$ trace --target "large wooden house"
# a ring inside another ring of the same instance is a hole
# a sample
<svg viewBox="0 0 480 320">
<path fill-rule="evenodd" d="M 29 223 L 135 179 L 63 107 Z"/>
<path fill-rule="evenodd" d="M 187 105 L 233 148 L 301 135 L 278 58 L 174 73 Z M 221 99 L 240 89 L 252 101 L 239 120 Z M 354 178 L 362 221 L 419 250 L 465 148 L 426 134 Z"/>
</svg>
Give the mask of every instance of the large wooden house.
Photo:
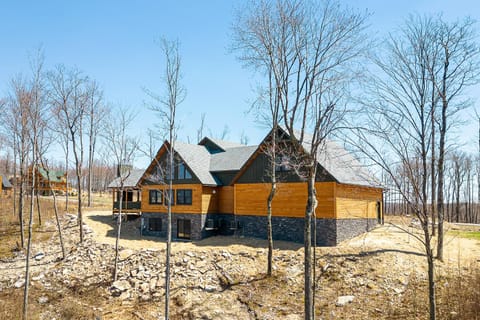
<svg viewBox="0 0 480 320">
<path fill-rule="evenodd" d="M 172 233 L 175 238 L 197 240 L 216 234 L 234 234 L 252 237 L 266 238 L 266 225 L 267 199 L 270 186 L 267 170 L 269 161 L 262 149 L 269 137 L 270 133 L 259 146 L 248 146 L 206 138 L 197 145 L 176 142 L 174 147 L 173 192 L 169 194 L 167 185 L 168 177 L 167 158 L 169 146 L 166 141 L 140 179 L 138 185 L 141 190 L 142 234 L 166 237 L 167 211 L 167 202 L 172 201 Z M 372 177 L 351 154 L 334 142 L 328 141 L 318 156 L 318 172 L 316 186 L 318 205 L 316 211 L 317 245 L 333 245 L 369 230 L 383 219 L 383 193 Z M 273 239 L 302 242 L 304 235 L 304 218 L 307 196 L 307 186 L 305 181 L 291 170 L 288 165 L 279 165 L 277 171 L 279 179 L 278 191 L 273 201 Z M 288 141 L 286 133 L 279 128 L 281 135 Z"/>
</svg>

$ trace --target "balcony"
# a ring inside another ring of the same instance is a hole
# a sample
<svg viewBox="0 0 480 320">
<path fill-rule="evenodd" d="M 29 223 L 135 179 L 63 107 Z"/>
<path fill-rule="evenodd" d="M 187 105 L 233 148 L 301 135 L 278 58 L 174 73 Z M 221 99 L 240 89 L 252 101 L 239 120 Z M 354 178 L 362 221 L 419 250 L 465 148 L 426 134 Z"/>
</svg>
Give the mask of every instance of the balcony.
<svg viewBox="0 0 480 320">
<path fill-rule="evenodd" d="M 122 211 L 134 210 L 139 211 L 141 207 L 141 201 L 123 201 L 122 204 Z M 115 201 L 113 207 L 114 210 L 119 210 L 120 206 L 120 201 Z"/>
</svg>

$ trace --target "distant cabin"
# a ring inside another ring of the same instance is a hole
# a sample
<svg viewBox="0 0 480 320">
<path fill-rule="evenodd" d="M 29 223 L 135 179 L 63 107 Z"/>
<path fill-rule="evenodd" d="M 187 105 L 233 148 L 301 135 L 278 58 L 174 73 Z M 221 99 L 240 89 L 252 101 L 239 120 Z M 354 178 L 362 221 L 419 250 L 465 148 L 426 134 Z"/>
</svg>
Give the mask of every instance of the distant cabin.
<svg viewBox="0 0 480 320">
<path fill-rule="evenodd" d="M 1 180 L 0 189 L 0 195 L 9 195 L 12 193 L 13 187 L 9 180 L 3 175 L 0 175 L 0 182 Z"/>
<path fill-rule="evenodd" d="M 64 194 L 67 192 L 71 193 L 72 189 L 67 182 L 67 175 L 65 171 L 57 170 L 49 170 L 41 167 L 37 167 L 35 171 L 35 184 L 34 191 L 40 195 L 51 195 L 53 191 L 57 194 Z M 28 172 L 26 184 L 27 190 L 31 188 L 32 182 L 32 166 L 28 167 Z"/>
<path fill-rule="evenodd" d="M 149 166 L 143 173 L 132 190 L 140 190 L 142 223 L 142 234 L 165 237 L 167 233 L 167 204 L 171 202 L 173 215 L 172 232 L 175 239 L 199 240 L 214 235 L 236 235 L 249 237 L 266 238 L 267 212 L 267 199 L 270 187 L 268 171 L 269 159 L 262 150 L 271 135 L 270 132 L 260 145 L 247 146 L 206 137 L 198 144 L 174 143 L 173 193 L 169 193 L 167 183 L 170 171 L 167 166 L 168 141 L 163 144 Z M 334 141 L 327 141 L 318 155 L 316 186 L 318 205 L 316 211 L 317 245 L 331 246 L 370 230 L 383 220 L 383 191 L 372 175 L 350 153 Z M 273 239 L 299 242 L 303 242 L 304 232 L 304 218 L 307 196 L 307 184 L 289 165 L 287 154 L 276 166 L 278 181 L 278 191 L 273 202 Z M 286 132 L 279 128 L 278 134 L 287 144 L 289 138 Z"/>
</svg>

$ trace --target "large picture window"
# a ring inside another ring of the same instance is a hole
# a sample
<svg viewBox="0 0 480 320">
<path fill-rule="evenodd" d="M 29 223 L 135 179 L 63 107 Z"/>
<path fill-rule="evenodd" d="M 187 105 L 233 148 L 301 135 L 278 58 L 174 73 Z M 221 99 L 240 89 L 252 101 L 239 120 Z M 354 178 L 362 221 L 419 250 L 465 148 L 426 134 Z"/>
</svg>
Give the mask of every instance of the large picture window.
<svg viewBox="0 0 480 320">
<path fill-rule="evenodd" d="M 186 179 L 191 179 L 192 177 L 191 173 L 190 172 L 187 168 L 183 163 L 180 163 L 177 168 L 177 176 L 179 180 Z"/>
<path fill-rule="evenodd" d="M 162 190 L 149 190 L 149 203 L 152 204 L 162 204 L 163 202 L 163 194 Z"/>
<path fill-rule="evenodd" d="M 190 189 L 178 189 L 177 192 L 177 204 L 182 205 L 191 205 L 192 203 L 192 190 Z"/>
</svg>

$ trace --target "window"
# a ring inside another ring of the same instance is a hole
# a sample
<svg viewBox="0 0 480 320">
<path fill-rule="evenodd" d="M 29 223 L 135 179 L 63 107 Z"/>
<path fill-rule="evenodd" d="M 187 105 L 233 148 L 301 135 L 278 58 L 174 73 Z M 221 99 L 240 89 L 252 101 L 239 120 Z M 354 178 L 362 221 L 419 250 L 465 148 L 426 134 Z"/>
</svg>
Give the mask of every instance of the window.
<svg viewBox="0 0 480 320">
<path fill-rule="evenodd" d="M 149 190 L 149 203 L 152 204 L 162 204 L 163 202 L 163 192 L 160 190 Z"/>
<path fill-rule="evenodd" d="M 289 157 L 285 155 L 277 155 L 275 161 L 275 170 L 278 172 L 284 172 L 289 171 L 291 170 L 290 161 L 290 157 Z"/>
<path fill-rule="evenodd" d="M 192 177 L 191 173 L 190 172 L 186 167 L 185 164 L 181 163 L 180 163 L 177 168 L 177 176 L 179 180 L 182 179 L 191 179 Z"/>
<path fill-rule="evenodd" d="M 192 203 L 192 190 L 190 189 L 178 189 L 177 192 L 177 204 L 187 205 L 191 205 Z"/>
<path fill-rule="evenodd" d="M 177 222 L 177 238 L 190 239 L 191 235 L 191 221 L 188 219 L 178 219 Z"/>
<path fill-rule="evenodd" d="M 148 221 L 148 230 L 151 231 L 161 231 L 162 229 L 162 219 L 160 218 L 149 218 Z"/>
</svg>

